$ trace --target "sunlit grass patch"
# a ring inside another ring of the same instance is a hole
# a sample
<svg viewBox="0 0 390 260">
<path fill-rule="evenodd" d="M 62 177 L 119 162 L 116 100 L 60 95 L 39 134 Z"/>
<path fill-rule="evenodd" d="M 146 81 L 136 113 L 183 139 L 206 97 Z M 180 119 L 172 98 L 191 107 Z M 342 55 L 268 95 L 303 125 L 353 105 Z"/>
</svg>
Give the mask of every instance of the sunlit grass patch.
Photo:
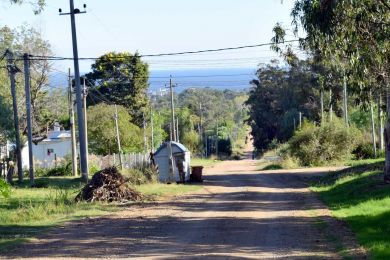
<svg viewBox="0 0 390 260">
<path fill-rule="evenodd" d="M 135 189 L 148 196 L 152 196 L 154 197 L 159 196 L 163 196 L 178 195 L 197 191 L 203 188 L 202 187 L 201 185 L 187 184 L 170 184 L 154 183 L 152 184 L 147 184 L 136 186 L 134 186 Z"/>
<path fill-rule="evenodd" d="M 331 210 L 333 215 L 347 222 L 351 228 L 356 234 L 359 241 L 362 245 L 370 251 L 374 259 L 390 259 L 390 185 L 384 184 L 382 171 L 383 167 L 383 159 L 377 160 L 368 160 L 350 163 L 354 167 L 334 173 L 330 173 L 313 185 L 312 190 L 318 193 Z"/>
</svg>

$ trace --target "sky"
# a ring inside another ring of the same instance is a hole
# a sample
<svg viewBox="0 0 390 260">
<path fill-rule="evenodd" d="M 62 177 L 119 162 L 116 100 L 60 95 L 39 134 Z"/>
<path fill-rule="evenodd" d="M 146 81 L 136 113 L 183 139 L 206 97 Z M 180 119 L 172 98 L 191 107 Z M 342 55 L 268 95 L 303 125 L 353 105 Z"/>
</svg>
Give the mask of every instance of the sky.
<svg viewBox="0 0 390 260">
<path fill-rule="evenodd" d="M 288 27 L 291 23 L 290 11 L 295 0 L 163 0 L 117 0 L 113 1 L 101 0 L 75 0 L 75 7 L 82 9 L 83 3 L 87 5 L 86 14 L 76 15 L 79 57 L 97 57 L 111 51 L 126 51 L 132 53 L 137 51 L 141 54 L 149 54 L 199 50 L 250 45 L 270 42 L 273 27 L 278 21 Z M 42 33 L 43 37 L 49 41 L 56 56 L 72 57 L 72 47 L 70 23 L 70 16 L 58 16 L 58 8 L 62 8 L 63 12 L 67 12 L 69 8 L 69 0 L 47 0 L 47 5 L 44 11 L 39 15 L 34 15 L 30 4 L 10 6 L 7 0 L 0 0 L 0 25 L 7 25 L 13 28 L 23 24 L 28 24 L 34 27 Z M 189 55 L 146 59 L 152 70 L 158 70 L 231 67 L 236 68 L 252 68 L 278 56 L 267 47 L 196 55 Z M 63 70 L 72 65 L 70 62 L 56 62 L 57 69 Z M 90 61 L 84 61 L 80 63 L 81 71 L 88 71 L 90 67 Z"/>
</svg>

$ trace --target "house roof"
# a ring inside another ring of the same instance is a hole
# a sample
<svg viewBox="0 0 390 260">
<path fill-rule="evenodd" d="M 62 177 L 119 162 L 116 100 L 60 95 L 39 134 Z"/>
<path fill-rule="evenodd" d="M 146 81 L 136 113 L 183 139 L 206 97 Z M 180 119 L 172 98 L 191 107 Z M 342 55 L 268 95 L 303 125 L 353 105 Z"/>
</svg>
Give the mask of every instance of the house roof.
<svg viewBox="0 0 390 260">
<path fill-rule="evenodd" d="M 189 151 L 183 144 L 176 142 L 171 142 L 172 146 L 176 146 L 178 149 L 184 153 L 185 152 L 189 152 Z M 164 149 L 166 149 L 169 142 L 164 142 L 157 150 L 154 154 L 156 155 Z"/>
<path fill-rule="evenodd" d="M 71 138 L 71 132 L 69 131 L 51 131 L 47 139 L 43 140 L 45 141 L 58 140 L 63 139 L 67 139 Z"/>
</svg>

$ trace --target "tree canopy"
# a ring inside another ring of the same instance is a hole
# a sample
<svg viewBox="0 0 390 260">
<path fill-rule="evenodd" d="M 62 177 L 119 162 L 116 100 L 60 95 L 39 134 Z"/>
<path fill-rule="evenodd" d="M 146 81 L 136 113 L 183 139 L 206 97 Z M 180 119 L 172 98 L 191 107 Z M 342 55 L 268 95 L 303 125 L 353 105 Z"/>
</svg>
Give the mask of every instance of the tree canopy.
<svg viewBox="0 0 390 260">
<path fill-rule="evenodd" d="M 89 151 L 95 154 L 106 155 L 108 154 L 119 153 L 118 148 L 116 135 L 115 114 L 115 105 L 99 104 L 98 105 L 92 106 L 88 108 L 88 127 Z M 122 153 L 141 152 L 143 149 L 143 142 L 141 129 L 137 126 L 131 123 L 131 117 L 124 106 L 117 106 L 118 112 L 118 122 Z"/>
<path fill-rule="evenodd" d="M 0 53 L 3 54 L 7 48 L 17 54 L 24 53 L 33 53 L 36 55 L 51 55 L 51 49 L 50 45 L 42 36 L 38 31 L 28 26 L 22 26 L 15 29 L 5 26 L 0 28 Z M 39 133 L 46 129 L 48 121 L 54 121 L 55 119 L 51 117 L 42 117 L 46 108 L 46 104 L 44 101 L 48 93 L 48 76 L 50 72 L 51 66 L 48 61 L 40 60 L 35 60 L 30 62 L 31 86 L 31 99 L 32 111 L 34 119 L 34 133 Z M 2 107 L 0 114 L 0 139 L 6 140 L 4 138 L 14 139 L 14 131 L 12 125 L 13 120 L 12 107 L 12 100 L 10 90 L 9 76 L 7 70 L 3 69 L 0 72 L 0 107 Z M 21 72 L 16 75 L 17 82 L 16 87 L 20 121 L 20 131 L 25 132 L 26 126 L 24 80 L 24 76 Z M 18 60 L 14 63 L 23 71 L 23 61 Z M 6 61 L 4 58 L 0 63 L 2 67 L 6 66 Z"/>
<path fill-rule="evenodd" d="M 142 126 L 143 119 L 142 114 L 143 109 L 147 107 L 148 101 L 147 95 L 149 74 L 148 69 L 148 65 L 142 61 L 140 56 L 137 53 L 133 55 L 125 52 L 121 53 L 110 52 L 98 58 L 92 66 L 92 71 L 86 75 L 87 85 L 90 86 L 88 104 L 90 105 L 95 103 L 106 102 L 120 105 L 126 108 L 132 117 L 132 122 L 139 126 Z"/>
<path fill-rule="evenodd" d="M 296 66 L 288 67 L 282 67 L 275 63 L 268 65 L 259 68 L 257 72 L 258 79 L 252 81 L 253 86 L 249 94 L 249 98 L 246 102 L 250 110 L 248 121 L 252 128 L 252 135 L 254 139 L 254 145 L 259 150 L 264 150 L 268 148 L 269 144 L 275 139 L 281 142 L 287 141 L 293 134 L 299 123 L 299 111 L 304 117 L 315 121 L 319 121 L 320 114 L 319 89 L 313 77 L 309 61 L 299 61 Z"/>
</svg>

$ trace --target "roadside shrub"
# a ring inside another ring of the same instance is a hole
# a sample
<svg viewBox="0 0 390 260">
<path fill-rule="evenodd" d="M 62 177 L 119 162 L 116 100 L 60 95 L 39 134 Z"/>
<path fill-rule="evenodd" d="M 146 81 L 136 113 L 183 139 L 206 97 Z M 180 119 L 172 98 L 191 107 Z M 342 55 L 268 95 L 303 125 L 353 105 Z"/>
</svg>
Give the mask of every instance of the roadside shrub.
<svg viewBox="0 0 390 260">
<path fill-rule="evenodd" d="M 91 174 L 92 175 L 101 170 L 98 166 L 94 165 L 90 165 L 89 168 L 89 174 Z"/>
<path fill-rule="evenodd" d="M 70 164 L 65 164 L 52 168 L 48 169 L 46 173 L 46 176 L 71 176 L 72 174 L 72 168 Z"/>
<path fill-rule="evenodd" d="M 300 162 L 297 158 L 292 157 L 288 155 L 284 157 L 280 165 L 284 169 L 295 169 L 300 168 L 301 163 Z"/>
<path fill-rule="evenodd" d="M 0 179 L 0 195 L 5 198 L 6 198 L 10 197 L 11 191 L 11 186 L 2 179 Z"/>
<path fill-rule="evenodd" d="M 366 159 L 375 158 L 375 156 L 373 146 L 371 143 L 361 143 L 353 150 L 353 154 L 355 157 L 355 159 Z"/>
<path fill-rule="evenodd" d="M 138 185 L 157 182 L 158 178 L 158 174 L 156 168 L 147 163 L 141 163 L 130 169 L 124 169 L 121 171 L 123 175 L 127 178 L 128 178 L 128 182 L 133 185 Z"/>
<path fill-rule="evenodd" d="M 277 149 L 276 154 L 276 155 L 281 157 L 284 158 L 289 155 L 289 152 L 290 148 L 289 143 L 282 143 L 284 144 L 280 144 Z"/>
<path fill-rule="evenodd" d="M 321 126 L 317 126 L 312 123 L 305 122 L 301 130 L 297 131 L 289 142 L 289 156 L 297 158 L 302 166 L 316 166 L 325 165 L 334 162 L 350 159 L 352 156 L 352 152 L 362 140 L 362 136 L 360 132 L 355 126 L 350 126 L 348 129 L 340 119 L 334 118 L 333 122 L 324 122 Z"/>
<path fill-rule="evenodd" d="M 46 179 L 38 179 L 35 181 L 34 188 L 45 188 L 49 187 L 49 181 Z"/>
<path fill-rule="evenodd" d="M 359 160 L 364 159 L 373 159 L 375 158 L 375 154 L 373 146 L 373 144 L 368 142 L 362 142 L 364 143 L 360 143 L 352 152 L 355 158 L 355 159 Z M 385 156 L 384 151 L 378 149 L 376 158 L 380 158 Z"/>
<path fill-rule="evenodd" d="M 47 168 L 41 168 L 37 167 L 34 171 L 36 177 L 41 177 L 62 176 L 71 176 L 72 174 L 72 164 L 71 157 L 67 156 L 67 157 L 60 159 L 59 158 L 56 162 L 56 166 L 51 168 L 45 169 Z M 26 174 L 28 174 L 28 171 L 26 171 Z"/>
<path fill-rule="evenodd" d="M 271 164 L 266 166 L 262 169 L 263 171 L 270 170 L 278 170 L 283 169 L 282 165 L 278 164 Z"/>
<path fill-rule="evenodd" d="M 101 170 L 102 170 L 100 166 L 101 164 L 101 158 L 98 156 L 93 154 L 89 154 L 88 158 L 89 172 L 89 173 L 93 175 L 95 173 Z"/>
</svg>

